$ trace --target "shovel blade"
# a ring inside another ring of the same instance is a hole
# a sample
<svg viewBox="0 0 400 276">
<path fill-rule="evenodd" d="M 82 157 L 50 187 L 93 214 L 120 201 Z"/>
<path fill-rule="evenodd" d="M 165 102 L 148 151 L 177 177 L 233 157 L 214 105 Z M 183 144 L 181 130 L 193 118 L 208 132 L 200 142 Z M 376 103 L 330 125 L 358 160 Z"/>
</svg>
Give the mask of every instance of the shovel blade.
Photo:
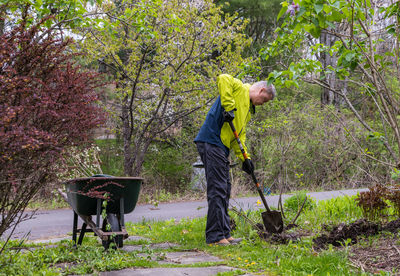
<svg viewBox="0 0 400 276">
<path fill-rule="evenodd" d="M 270 232 L 271 233 L 281 233 L 283 230 L 283 221 L 281 212 L 275 210 L 271 210 L 270 212 L 267 211 L 262 213 L 262 218 L 266 231 Z"/>
</svg>

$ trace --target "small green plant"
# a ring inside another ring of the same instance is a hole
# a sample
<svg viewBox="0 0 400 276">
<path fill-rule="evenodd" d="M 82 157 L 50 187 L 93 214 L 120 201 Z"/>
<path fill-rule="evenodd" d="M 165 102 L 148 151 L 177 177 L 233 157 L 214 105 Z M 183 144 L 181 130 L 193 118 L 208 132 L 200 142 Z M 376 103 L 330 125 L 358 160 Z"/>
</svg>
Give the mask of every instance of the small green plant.
<svg viewBox="0 0 400 276">
<path fill-rule="evenodd" d="M 400 170 L 396 168 L 395 167 L 391 173 L 391 177 L 393 180 L 397 180 L 400 179 Z"/>
<path fill-rule="evenodd" d="M 102 212 L 101 214 L 103 221 L 106 220 L 107 216 L 107 208 L 109 197 L 109 193 L 106 192 L 104 195 L 104 199 L 102 203 Z M 110 225 L 107 220 L 107 224 L 105 225 L 105 229 L 106 231 L 110 231 L 111 229 L 111 225 Z"/>
<path fill-rule="evenodd" d="M 347 223 L 352 222 L 362 217 L 363 217 L 362 209 L 357 204 L 355 200 L 356 196 L 346 196 L 344 197 L 338 197 L 327 200 L 322 200 L 317 203 L 316 207 L 311 210 L 305 210 L 303 214 L 299 218 L 298 224 L 300 224 L 304 227 L 310 229 L 320 228 L 323 224 L 336 224 L 345 222 Z"/>
<path fill-rule="evenodd" d="M 284 204 L 285 211 L 294 212 L 298 212 L 303 204 L 304 202 L 303 210 L 312 210 L 316 205 L 316 204 L 315 200 L 307 196 L 306 192 L 304 191 L 298 191 L 292 196 L 287 199 L 286 200 Z M 307 201 L 306 198 L 306 196 L 307 197 Z"/>
<path fill-rule="evenodd" d="M 400 217 L 400 185 L 393 185 L 395 186 L 388 187 L 385 196 L 386 199 L 389 200 L 392 205 L 394 213 L 397 217 Z"/>
<path fill-rule="evenodd" d="M 152 199 L 148 202 L 154 206 L 154 208 L 158 208 L 159 202 L 157 199 Z"/>
</svg>

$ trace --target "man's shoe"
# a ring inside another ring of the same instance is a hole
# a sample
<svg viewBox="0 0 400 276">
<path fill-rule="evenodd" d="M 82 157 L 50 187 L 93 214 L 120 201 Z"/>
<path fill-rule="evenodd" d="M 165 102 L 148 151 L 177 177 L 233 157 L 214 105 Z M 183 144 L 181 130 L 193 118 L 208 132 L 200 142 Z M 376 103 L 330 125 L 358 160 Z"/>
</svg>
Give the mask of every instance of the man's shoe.
<svg viewBox="0 0 400 276">
<path fill-rule="evenodd" d="M 213 243 L 210 244 L 215 245 L 226 246 L 231 244 L 228 240 L 224 238 L 224 239 L 221 240 L 217 242 Z"/>
<path fill-rule="evenodd" d="M 242 243 L 240 242 L 244 239 L 240 238 L 236 238 L 236 239 L 232 237 L 231 237 L 227 239 L 231 244 L 237 244 Z"/>
</svg>

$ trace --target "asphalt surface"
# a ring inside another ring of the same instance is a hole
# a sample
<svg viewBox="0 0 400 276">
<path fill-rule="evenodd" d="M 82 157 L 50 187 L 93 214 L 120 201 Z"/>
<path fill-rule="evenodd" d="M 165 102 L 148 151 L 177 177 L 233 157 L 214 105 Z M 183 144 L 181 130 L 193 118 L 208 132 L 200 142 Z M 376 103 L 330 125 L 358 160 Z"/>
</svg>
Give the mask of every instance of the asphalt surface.
<svg viewBox="0 0 400 276">
<path fill-rule="evenodd" d="M 19 239 L 25 237 L 30 240 L 46 239 L 51 238 L 65 236 L 72 233 L 73 219 L 73 213 L 72 209 L 53 210 L 37 211 L 32 219 L 24 221 L 19 224 L 11 237 L 13 239 Z M 137 205 L 134 211 L 124 216 L 126 222 L 156 221 L 160 220 L 189 218 L 202 217 L 207 214 L 207 201 L 191 201 L 189 202 L 166 203 L 160 204 L 155 209 L 153 205 Z M 358 193 L 356 192 L 368 190 L 366 189 L 354 189 L 350 190 L 329 191 L 311 193 L 307 194 L 318 201 L 332 198 L 340 196 L 350 196 Z M 263 208 L 263 206 L 257 206 L 258 197 L 249 197 L 247 198 L 231 198 L 230 205 L 246 209 L 252 209 Z M 277 206 L 279 198 L 279 196 L 266 196 L 266 200 L 270 206 Z M 291 195 L 283 195 L 283 201 Z M 6 231 L 4 236 L 8 236 Z M 82 223 L 80 220 L 79 227 Z"/>
</svg>

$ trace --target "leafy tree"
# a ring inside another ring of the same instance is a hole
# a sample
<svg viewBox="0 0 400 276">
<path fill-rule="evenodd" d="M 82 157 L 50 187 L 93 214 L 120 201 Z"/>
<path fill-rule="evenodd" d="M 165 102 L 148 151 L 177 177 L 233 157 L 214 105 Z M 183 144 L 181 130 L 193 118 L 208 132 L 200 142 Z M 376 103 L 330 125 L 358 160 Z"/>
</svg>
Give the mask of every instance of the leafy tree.
<svg viewBox="0 0 400 276">
<path fill-rule="evenodd" d="M 29 15 L 26 22 L 27 27 L 33 24 L 36 24 L 44 18 L 48 19 L 44 23 L 46 27 L 61 30 L 79 28 L 84 26 L 90 24 L 89 15 L 96 13 L 96 4 L 101 4 L 103 0 L 76 0 L 72 1 L 66 0 L 38 0 L 34 1 L 30 0 L 0 0 L 0 33 L 19 24 L 20 21 L 24 14 Z"/>
<path fill-rule="evenodd" d="M 249 64 L 243 68 L 246 71 L 251 75 L 260 78 L 266 78 L 271 68 L 276 68 L 279 64 L 279 60 L 270 59 L 267 61 L 259 59 L 259 52 L 261 48 L 265 46 L 268 42 L 273 40 L 275 36 L 274 31 L 279 24 L 277 19 L 277 15 L 281 7 L 280 5 L 281 1 L 279 0 L 262 1 L 256 0 L 216 0 L 215 3 L 221 6 L 223 11 L 230 14 L 240 20 L 247 19 L 248 23 L 246 26 L 245 32 L 252 40 L 251 45 L 245 48 L 243 55 L 246 56 L 250 56 L 257 60 L 256 63 Z M 291 56 L 290 52 L 287 56 Z"/>
<path fill-rule="evenodd" d="M 223 0 L 217 0 L 215 4 L 222 5 L 224 12 L 232 14 L 236 13 L 238 18 L 244 18 L 249 19 L 249 23 L 246 28 L 246 32 L 252 39 L 252 44 L 256 46 L 265 44 L 265 43 L 271 36 L 278 25 L 277 16 L 281 8 L 280 3 L 282 2 L 277 0 L 269 1 L 247 0 L 231 0 L 227 1 Z"/>
<path fill-rule="evenodd" d="M 119 115 L 124 151 L 124 173 L 131 176 L 140 174 L 146 153 L 155 139 L 165 138 L 175 128 L 179 128 L 181 123 L 187 116 L 200 109 L 215 97 L 215 77 L 222 72 L 237 74 L 239 66 L 244 62 L 240 54 L 249 41 L 242 32 L 245 26 L 241 20 L 235 20 L 227 15 L 223 21 L 221 10 L 210 1 L 203 1 L 198 4 L 188 1 L 173 0 L 169 1 L 149 0 L 127 1 L 104 4 L 101 11 L 106 15 L 95 19 L 98 24 L 87 30 L 84 47 L 90 57 L 99 61 L 114 76 L 117 95 L 114 103 L 119 103 L 115 113 Z"/>
<path fill-rule="evenodd" d="M 60 40 L 54 31 L 43 28 L 46 22 L 46 18 L 27 28 L 29 16 L 25 13 L 19 25 L 4 33 L 0 38 L 0 173 L 2 177 L 0 188 L 0 237 L 4 234 L 7 229 L 12 228 L 9 238 L 18 223 L 27 218 L 23 212 L 31 198 L 43 187 L 57 177 L 58 170 L 56 164 L 62 163 L 62 157 L 67 158 L 70 154 L 69 148 L 87 145 L 91 141 L 91 131 L 100 125 L 104 117 L 102 109 L 96 106 L 97 95 L 95 90 L 101 83 L 98 74 L 83 71 L 78 67 L 73 65 L 73 55 L 67 53 L 67 48 L 73 40 Z"/>
<path fill-rule="evenodd" d="M 292 2 L 286 1 L 282 3 L 282 8 L 277 18 L 285 16 L 285 21 L 277 30 L 277 39 L 268 46 L 262 53 L 265 58 L 278 55 L 284 51 L 292 50 L 302 47 L 307 36 L 318 40 L 323 32 L 327 33 L 335 38 L 335 43 L 327 43 L 322 41 L 308 48 L 303 48 L 303 57 L 290 64 L 284 70 L 272 72 L 269 76 L 269 81 L 284 86 L 297 86 L 299 81 L 304 80 L 318 85 L 341 97 L 363 126 L 370 133 L 368 139 L 384 145 L 388 154 L 382 159 L 378 159 L 370 149 L 364 149 L 365 155 L 391 167 L 400 167 L 400 131 L 398 118 L 400 111 L 400 95 L 398 87 L 400 76 L 398 69 L 399 57 L 398 41 L 399 33 L 398 17 L 400 13 L 398 2 L 391 4 L 360 0 L 349 1 L 341 0 L 318 1 L 306 0 L 300 0 Z M 326 76 L 332 74 L 342 81 L 348 81 L 349 86 L 331 86 Z M 336 64 L 323 64 L 315 57 L 321 54 L 328 55 L 337 60 Z M 373 115 L 361 112 L 359 103 L 360 99 L 373 108 Z M 352 94 L 348 94 L 348 89 L 352 89 Z"/>
</svg>

